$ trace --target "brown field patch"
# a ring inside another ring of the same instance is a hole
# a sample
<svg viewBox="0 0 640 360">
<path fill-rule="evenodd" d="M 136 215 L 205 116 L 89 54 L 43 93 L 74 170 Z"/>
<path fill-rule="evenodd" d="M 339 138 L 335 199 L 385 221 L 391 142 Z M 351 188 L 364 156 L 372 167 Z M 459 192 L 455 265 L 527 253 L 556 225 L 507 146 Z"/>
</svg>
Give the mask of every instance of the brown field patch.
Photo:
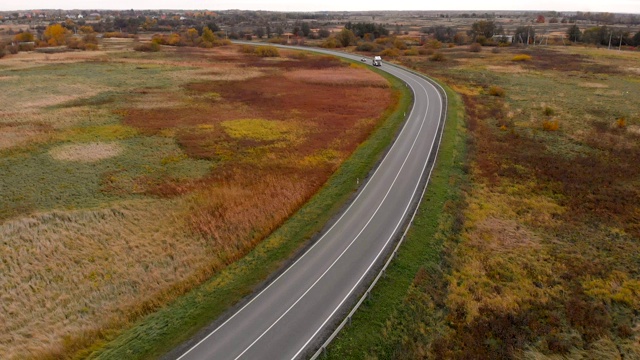
<svg viewBox="0 0 640 360">
<path fill-rule="evenodd" d="M 117 143 L 97 143 L 79 144 L 71 144 L 63 145 L 52 148 L 49 152 L 52 158 L 61 161 L 94 162 L 113 157 L 119 155 L 123 150 L 122 146 Z"/>
<path fill-rule="evenodd" d="M 286 72 L 284 76 L 291 80 L 315 84 L 339 85 L 344 86 L 360 86 L 389 87 L 388 82 L 383 78 L 372 72 L 365 69 L 340 68 L 334 69 L 312 70 L 297 70 Z"/>
<path fill-rule="evenodd" d="M 50 127 L 41 124 L 33 123 L 25 123 L 21 124 L 11 123 L 0 123 L 0 150 L 25 145 L 36 142 L 50 131 Z"/>
<path fill-rule="evenodd" d="M 528 71 L 521 66 L 519 65 L 510 65 L 506 66 L 496 65 L 487 65 L 486 68 L 488 70 L 500 73 L 523 73 Z"/>
</svg>

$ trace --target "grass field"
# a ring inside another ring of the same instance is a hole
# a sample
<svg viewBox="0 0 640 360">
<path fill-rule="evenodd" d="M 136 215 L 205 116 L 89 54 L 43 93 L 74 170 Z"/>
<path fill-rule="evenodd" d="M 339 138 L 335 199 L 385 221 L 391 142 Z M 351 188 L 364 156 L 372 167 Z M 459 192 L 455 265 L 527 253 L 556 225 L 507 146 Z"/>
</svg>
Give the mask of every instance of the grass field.
<svg viewBox="0 0 640 360">
<path fill-rule="evenodd" d="M 359 66 L 328 57 L 283 52 L 276 62 L 241 53 L 235 46 L 211 50 L 181 49 L 145 55 L 128 51 L 102 51 L 82 57 L 77 54 L 23 54 L 5 57 L 0 72 L 0 102 L 7 105 L 0 109 L 0 250 L 1 257 L 0 352 L 2 358 L 62 358 L 94 350 L 114 336 L 243 257 L 310 199 L 339 167 L 395 107 L 398 99 L 387 80 Z M 346 199 L 354 187 L 347 182 L 334 197 Z M 384 145 L 377 145 L 365 164 L 374 162 Z M 269 273 L 262 272 L 244 288 L 244 292 Z M 354 80 L 348 85 L 338 80 L 345 76 Z"/>
<path fill-rule="evenodd" d="M 331 358 L 413 359 L 417 358 L 478 359 L 514 358 L 535 359 L 640 359 L 640 219 L 640 135 L 640 109 L 634 96 L 640 89 L 636 70 L 640 54 L 584 48 L 502 48 L 472 53 L 465 46 L 439 50 L 445 61 L 432 61 L 427 57 L 412 56 L 400 59 L 404 64 L 442 80 L 459 93 L 466 110 L 466 155 L 460 178 L 452 175 L 450 185 L 459 189 L 460 199 L 445 204 L 441 218 L 421 212 L 420 216 L 439 227 L 427 231 L 418 224 L 406 245 L 407 255 L 397 258 L 393 279 L 380 285 L 367 305 L 328 352 Z M 457 173 L 450 157 L 441 156 L 438 171 L 442 174 Z M 421 208 L 433 206 L 431 199 L 442 192 L 436 179 Z M 413 253 L 412 241 L 425 243 L 418 254 Z"/>
</svg>

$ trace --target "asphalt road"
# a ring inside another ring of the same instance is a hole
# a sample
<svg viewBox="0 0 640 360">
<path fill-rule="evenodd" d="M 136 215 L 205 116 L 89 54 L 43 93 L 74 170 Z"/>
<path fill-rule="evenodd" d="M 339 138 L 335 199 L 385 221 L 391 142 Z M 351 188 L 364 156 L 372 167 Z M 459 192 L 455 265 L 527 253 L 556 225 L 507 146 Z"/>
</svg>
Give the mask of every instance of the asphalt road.
<svg viewBox="0 0 640 360">
<path fill-rule="evenodd" d="M 427 166 L 431 152 L 435 152 L 438 145 L 436 138 L 444 102 L 434 86 L 423 78 L 383 62 L 381 68 L 404 81 L 413 89 L 415 100 L 412 111 L 392 147 L 351 204 L 329 230 L 292 265 L 228 319 L 204 338 L 186 350 L 178 359 L 295 359 L 305 355 L 311 345 L 317 344 L 319 334 L 326 335 L 326 327 L 334 321 L 334 316 L 344 312 L 342 306 L 352 300 L 368 272 L 382 263 L 385 252 L 397 237 L 423 190 L 424 178 L 430 170 Z M 356 60 L 360 57 L 348 56 Z"/>
</svg>

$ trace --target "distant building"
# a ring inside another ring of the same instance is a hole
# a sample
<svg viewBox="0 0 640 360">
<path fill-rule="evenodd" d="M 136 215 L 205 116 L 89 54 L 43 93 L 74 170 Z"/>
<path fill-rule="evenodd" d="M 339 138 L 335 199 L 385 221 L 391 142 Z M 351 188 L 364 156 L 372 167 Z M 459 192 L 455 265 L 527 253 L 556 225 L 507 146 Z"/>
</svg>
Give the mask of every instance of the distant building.
<svg viewBox="0 0 640 360">
<path fill-rule="evenodd" d="M 505 43 L 513 43 L 514 37 L 513 35 L 495 35 L 491 38 L 494 42 Z"/>
</svg>

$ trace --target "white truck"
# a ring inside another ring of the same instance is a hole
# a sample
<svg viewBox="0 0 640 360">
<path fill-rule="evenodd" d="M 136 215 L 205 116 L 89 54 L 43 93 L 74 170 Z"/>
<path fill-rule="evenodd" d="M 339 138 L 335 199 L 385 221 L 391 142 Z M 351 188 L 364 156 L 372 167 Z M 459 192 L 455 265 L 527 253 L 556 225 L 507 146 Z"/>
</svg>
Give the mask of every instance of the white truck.
<svg viewBox="0 0 640 360">
<path fill-rule="evenodd" d="M 373 66 L 381 66 L 381 64 L 382 60 L 380 56 L 375 56 L 373 59 Z"/>
</svg>

